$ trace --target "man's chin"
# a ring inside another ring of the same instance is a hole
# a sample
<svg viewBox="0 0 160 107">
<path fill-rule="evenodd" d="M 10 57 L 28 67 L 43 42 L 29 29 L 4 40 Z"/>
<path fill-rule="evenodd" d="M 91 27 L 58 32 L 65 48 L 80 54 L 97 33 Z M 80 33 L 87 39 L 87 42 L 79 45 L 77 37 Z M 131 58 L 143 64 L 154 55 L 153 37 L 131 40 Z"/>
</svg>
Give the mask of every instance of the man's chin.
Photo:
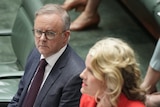
<svg viewBox="0 0 160 107">
<path fill-rule="evenodd" d="M 46 54 L 47 51 L 43 49 L 40 49 L 39 47 L 39 53 L 45 56 L 47 53 Z"/>
<path fill-rule="evenodd" d="M 48 48 L 47 47 L 39 46 L 38 49 L 40 52 L 46 52 Z"/>
</svg>

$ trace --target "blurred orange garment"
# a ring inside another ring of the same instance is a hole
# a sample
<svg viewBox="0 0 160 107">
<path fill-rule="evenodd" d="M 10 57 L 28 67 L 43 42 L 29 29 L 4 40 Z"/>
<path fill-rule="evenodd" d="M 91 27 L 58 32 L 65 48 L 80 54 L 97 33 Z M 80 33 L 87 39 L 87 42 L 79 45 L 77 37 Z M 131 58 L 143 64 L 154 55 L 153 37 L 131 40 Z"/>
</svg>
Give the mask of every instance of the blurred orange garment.
<svg viewBox="0 0 160 107">
<path fill-rule="evenodd" d="M 80 102 L 80 107 L 96 107 L 96 105 L 97 105 L 95 100 L 94 97 L 92 97 L 86 94 L 82 94 L 82 96 Z"/>
<path fill-rule="evenodd" d="M 145 107 L 145 106 L 142 102 L 133 100 L 130 100 L 122 93 L 119 98 L 118 105 L 117 107 Z M 97 105 L 95 100 L 94 97 L 92 97 L 86 94 L 83 94 L 80 101 L 80 107 L 96 107 L 96 105 Z"/>
</svg>

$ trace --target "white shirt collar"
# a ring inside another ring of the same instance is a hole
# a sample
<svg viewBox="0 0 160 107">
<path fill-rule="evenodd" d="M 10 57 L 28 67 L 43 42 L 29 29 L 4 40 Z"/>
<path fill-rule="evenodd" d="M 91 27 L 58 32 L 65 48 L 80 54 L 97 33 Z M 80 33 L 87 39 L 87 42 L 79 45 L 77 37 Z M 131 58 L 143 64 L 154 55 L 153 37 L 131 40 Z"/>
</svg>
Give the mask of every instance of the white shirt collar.
<svg viewBox="0 0 160 107">
<path fill-rule="evenodd" d="M 68 45 L 66 45 L 62 48 L 56 53 L 46 58 L 45 58 L 49 66 L 53 67 L 56 62 L 58 59 L 62 54 L 65 50 L 67 46 Z M 43 59 L 44 57 L 45 56 L 41 55 L 40 59 Z"/>
</svg>

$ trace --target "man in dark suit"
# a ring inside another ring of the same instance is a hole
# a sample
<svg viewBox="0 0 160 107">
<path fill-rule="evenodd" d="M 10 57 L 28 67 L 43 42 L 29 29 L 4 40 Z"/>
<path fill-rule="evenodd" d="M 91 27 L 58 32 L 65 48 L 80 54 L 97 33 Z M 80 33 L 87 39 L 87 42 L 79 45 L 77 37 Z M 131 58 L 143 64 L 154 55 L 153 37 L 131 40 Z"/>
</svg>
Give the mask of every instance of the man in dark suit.
<svg viewBox="0 0 160 107">
<path fill-rule="evenodd" d="M 20 81 L 19 86 L 19 88 L 17 92 L 11 101 L 8 105 L 8 107 L 33 107 L 31 106 L 38 107 L 78 107 L 79 105 L 79 100 L 81 96 L 80 90 L 81 86 L 81 80 L 79 76 L 79 75 L 84 68 L 85 67 L 84 62 L 73 50 L 69 45 L 68 43 L 70 36 L 70 29 L 69 31 L 70 24 L 70 20 L 69 16 L 65 10 L 58 5 L 54 4 L 47 4 L 37 11 L 34 23 L 34 27 L 33 31 L 35 36 L 35 42 L 36 48 L 32 51 L 27 60 L 27 61 L 24 74 Z M 33 82 L 36 77 L 36 74 L 38 74 L 39 64 L 40 59 L 45 59 L 47 63 L 45 67 L 44 75 L 42 81 L 42 82 L 34 100 L 32 105 L 25 99 L 27 99 L 33 98 L 32 97 L 26 98 L 30 95 L 28 95 L 32 89 Z"/>
</svg>

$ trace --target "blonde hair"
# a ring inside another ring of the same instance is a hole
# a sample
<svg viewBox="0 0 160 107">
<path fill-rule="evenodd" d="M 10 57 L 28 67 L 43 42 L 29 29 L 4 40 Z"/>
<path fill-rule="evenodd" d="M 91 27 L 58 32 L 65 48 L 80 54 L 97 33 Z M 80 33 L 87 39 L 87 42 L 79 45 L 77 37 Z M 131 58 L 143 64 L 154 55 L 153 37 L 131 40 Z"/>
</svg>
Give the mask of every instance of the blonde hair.
<svg viewBox="0 0 160 107">
<path fill-rule="evenodd" d="M 90 50 L 88 54 L 92 56 L 91 67 L 92 65 L 93 74 L 96 78 L 103 82 L 104 85 L 104 95 L 100 102 L 106 101 L 104 99 L 109 99 L 109 101 L 113 107 L 116 107 L 119 95 L 123 92 L 127 98 L 131 100 L 135 100 L 144 101 L 145 99 L 145 93 L 141 88 L 140 90 L 141 77 L 141 73 L 137 62 L 136 61 L 134 52 L 130 46 L 126 43 L 120 39 L 116 38 L 107 38 L 97 42 Z M 103 90 L 101 89 L 100 88 L 99 92 Z M 96 99 L 98 99 L 97 96 Z"/>
</svg>

